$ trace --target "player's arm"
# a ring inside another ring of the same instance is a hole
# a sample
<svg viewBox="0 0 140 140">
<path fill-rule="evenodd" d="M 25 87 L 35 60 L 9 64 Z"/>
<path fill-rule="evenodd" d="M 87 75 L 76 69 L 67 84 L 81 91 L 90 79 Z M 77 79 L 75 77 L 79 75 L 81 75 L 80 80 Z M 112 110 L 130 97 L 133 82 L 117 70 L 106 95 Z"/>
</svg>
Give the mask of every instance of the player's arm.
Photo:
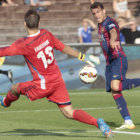
<svg viewBox="0 0 140 140">
<path fill-rule="evenodd" d="M 118 37 L 117 33 L 118 34 L 115 28 L 112 28 L 110 31 L 110 45 L 112 48 L 117 50 L 117 52 L 120 48 L 120 43 L 121 42 L 117 41 L 117 35 Z"/>
<path fill-rule="evenodd" d="M 61 51 L 64 53 L 77 58 L 81 61 L 83 61 L 93 66 L 95 65 L 93 64 L 100 64 L 100 61 L 98 57 L 92 55 L 88 55 L 82 54 L 82 53 L 77 51 L 77 50 L 74 49 L 69 46 L 65 45 L 64 49 Z"/>
<path fill-rule="evenodd" d="M 71 56 L 76 57 L 77 57 L 78 59 L 79 53 L 78 51 L 74 49 L 69 46 L 65 45 L 64 49 L 61 51 L 64 53 Z"/>
<path fill-rule="evenodd" d="M 23 53 L 23 51 L 20 43 L 20 47 L 17 42 L 14 42 L 12 45 L 5 47 L 0 48 L 0 57 L 5 56 L 9 56 L 18 55 L 22 55 Z"/>
<path fill-rule="evenodd" d="M 56 49 L 66 54 L 77 58 L 81 61 L 83 61 L 93 66 L 95 65 L 93 64 L 100 64 L 100 61 L 98 57 L 91 55 L 87 55 L 83 54 L 80 52 L 76 50 L 71 47 L 64 44 L 49 32 L 50 36 L 53 41 L 53 44 L 55 48 Z"/>
<path fill-rule="evenodd" d="M 10 56 L 14 55 L 14 53 L 13 49 L 9 46 L 5 47 L 0 48 L 0 57 L 5 56 Z"/>
</svg>

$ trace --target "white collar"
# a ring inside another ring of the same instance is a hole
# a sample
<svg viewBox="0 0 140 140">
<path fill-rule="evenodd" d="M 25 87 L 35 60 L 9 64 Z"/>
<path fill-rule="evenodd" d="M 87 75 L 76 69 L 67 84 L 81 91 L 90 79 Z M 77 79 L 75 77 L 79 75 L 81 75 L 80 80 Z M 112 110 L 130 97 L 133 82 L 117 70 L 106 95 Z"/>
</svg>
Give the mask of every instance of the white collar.
<svg viewBox="0 0 140 140">
<path fill-rule="evenodd" d="M 40 30 L 38 30 L 38 32 L 34 34 L 30 35 L 28 35 L 28 37 L 32 37 L 36 36 L 40 34 Z"/>
</svg>

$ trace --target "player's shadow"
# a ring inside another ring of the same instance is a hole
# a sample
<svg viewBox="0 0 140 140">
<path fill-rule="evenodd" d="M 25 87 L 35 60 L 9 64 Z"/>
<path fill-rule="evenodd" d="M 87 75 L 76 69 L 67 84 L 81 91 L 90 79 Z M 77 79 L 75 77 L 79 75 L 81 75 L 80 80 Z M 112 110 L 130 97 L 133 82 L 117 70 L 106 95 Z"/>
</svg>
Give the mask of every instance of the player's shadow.
<svg viewBox="0 0 140 140">
<path fill-rule="evenodd" d="M 111 127 L 119 127 L 119 124 L 114 123 L 116 122 L 111 122 L 107 121 L 105 122 Z"/>
<path fill-rule="evenodd" d="M 69 129 L 65 130 L 67 129 L 63 130 L 49 130 L 33 129 L 15 129 L 12 131 L 8 131 L 0 132 L 0 136 L 27 136 L 25 137 L 30 136 L 50 136 L 65 137 L 77 137 L 81 138 L 79 137 L 84 138 L 84 137 L 87 138 L 96 138 L 103 139 L 106 137 L 102 136 L 95 136 L 94 137 L 94 133 L 92 133 L 93 136 L 89 136 L 85 134 L 86 135 L 79 135 L 85 133 L 88 131 L 84 130 L 67 130 Z"/>
<path fill-rule="evenodd" d="M 135 123 L 135 125 L 140 125 L 140 123 Z"/>
</svg>

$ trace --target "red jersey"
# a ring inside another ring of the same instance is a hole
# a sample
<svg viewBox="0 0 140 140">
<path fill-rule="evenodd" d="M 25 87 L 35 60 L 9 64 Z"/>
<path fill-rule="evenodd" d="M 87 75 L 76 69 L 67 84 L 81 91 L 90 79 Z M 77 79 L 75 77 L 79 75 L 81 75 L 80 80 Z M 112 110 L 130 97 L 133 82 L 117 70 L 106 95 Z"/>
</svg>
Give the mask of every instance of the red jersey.
<svg viewBox="0 0 140 140">
<path fill-rule="evenodd" d="M 19 55 L 23 55 L 25 59 L 32 74 L 34 83 L 40 85 L 41 89 L 46 89 L 46 86 L 51 83 L 56 83 L 63 79 L 62 78 L 60 71 L 56 63 L 54 56 L 53 48 L 54 48 L 61 51 L 63 50 L 65 45 L 55 37 L 48 31 L 44 29 L 40 29 L 36 34 L 27 36 L 27 37 L 19 39 L 12 44 L 12 45 L 8 47 L 0 48 L 0 57 L 5 56 Z"/>
</svg>

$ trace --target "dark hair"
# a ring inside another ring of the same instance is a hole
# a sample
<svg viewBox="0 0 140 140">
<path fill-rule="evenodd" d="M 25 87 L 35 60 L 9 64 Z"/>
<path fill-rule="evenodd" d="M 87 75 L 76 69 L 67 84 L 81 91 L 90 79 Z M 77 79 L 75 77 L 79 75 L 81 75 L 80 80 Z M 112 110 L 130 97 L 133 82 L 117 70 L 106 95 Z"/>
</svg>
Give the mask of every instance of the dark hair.
<svg viewBox="0 0 140 140">
<path fill-rule="evenodd" d="M 25 14 L 24 19 L 28 28 L 30 29 L 34 29 L 38 28 L 40 19 L 40 15 L 34 10 L 28 10 Z"/>
<path fill-rule="evenodd" d="M 95 3 L 91 4 L 90 9 L 95 9 L 99 7 L 102 9 L 104 9 L 104 7 L 102 3 L 98 2 L 93 2 Z"/>
</svg>

